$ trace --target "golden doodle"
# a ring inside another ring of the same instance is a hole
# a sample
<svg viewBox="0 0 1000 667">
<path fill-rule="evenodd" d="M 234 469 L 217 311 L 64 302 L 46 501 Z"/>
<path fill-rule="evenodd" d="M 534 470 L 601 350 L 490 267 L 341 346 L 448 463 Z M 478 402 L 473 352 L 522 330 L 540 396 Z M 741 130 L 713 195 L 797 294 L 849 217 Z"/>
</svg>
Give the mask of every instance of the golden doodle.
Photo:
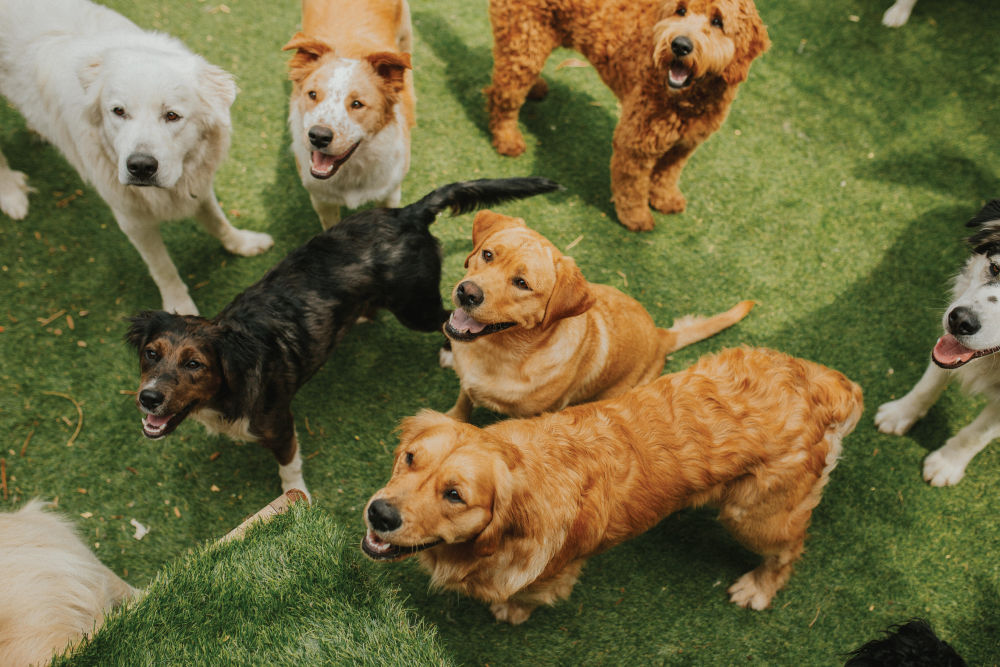
<svg viewBox="0 0 1000 667">
<path fill-rule="evenodd" d="M 615 397 L 638 385 L 652 381 L 662 373 L 665 357 L 669 353 L 710 336 L 742 319 L 753 308 L 753 301 L 743 301 L 726 312 L 705 318 L 689 316 L 678 320 L 671 329 L 658 328 L 640 303 L 611 286 L 589 283 L 571 257 L 563 255 L 558 248 L 519 219 L 483 210 L 476 216 L 473 227 L 473 249 L 466 261 L 467 273 L 452 292 L 456 308 L 444 329 L 452 342 L 451 354 L 443 353 L 442 364 L 453 368 L 460 378 L 461 392 L 449 415 L 466 422 L 475 404 L 510 416 L 527 417 L 587 401 Z"/>
<path fill-rule="evenodd" d="M 720 521 L 741 544 L 764 558 L 758 567 L 742 576 L 728 590 L 732 603 L 763 610 L 786 583 L 803 547 L 809 520 L 841 452 L 841 440 L 853 430 L 863 410 L 861 389 L 836 370 L 769 350 L 742 347 L 704 358 L 686 371 L 667 375 L 614 399 L 580 405 L 530 419 L 503 421 L 482 429 L 427 410 L 404 421 L 390 481 L 367 504 L 364 514 L 368 529 L 361 548 L 374 560 L 397 560 L 416 553 L 436 588 L 455 590 L 489 603 L 496 619 L 516 624 L 525 621 L 536 607 L 568 597 L 587 558 L 642 533 L 680 508 L 703 505 L 717 506 Z"/>
<path fill-rule="evenodd" d="M 648 206 L 664 213 L 683 212 L 687 202 L 677 186 L 680 174 L 691 153 L 723 124 L 740 83 L 747 78 L 751 62 L 770 46 L 768 35 L 752 0 L 490 0 L 490 15 L 494 36 L 492 84 L 486 90 L 493 145 L 501 155 L 519 156 L 527 147 L 518 127 L 518 112 L 528 96 L 538 100 L 547 93 L 547 84 L 539 76 L 549 54 L 560 45 L 582 52 L 621 103 L 621 114 L 614 133 L 611 166 L 612 195 L 619 221 L 630 230 L 650 230 L 655 225 Z"/>
</svg>

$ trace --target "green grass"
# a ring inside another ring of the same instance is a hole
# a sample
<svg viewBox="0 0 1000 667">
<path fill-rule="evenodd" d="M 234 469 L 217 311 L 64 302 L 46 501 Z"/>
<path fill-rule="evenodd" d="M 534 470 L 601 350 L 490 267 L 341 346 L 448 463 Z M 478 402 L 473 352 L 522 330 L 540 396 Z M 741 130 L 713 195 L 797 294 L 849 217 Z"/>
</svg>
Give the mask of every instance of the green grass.
<svg viewBox="0 0 1000 667">
<path fill-rule="evenodd" d="M 715 338 L 676 353 L 667 369 L 680 369 L 708 351 L 742 343 L 770 346 L 838 368 L 865 388 L 867 409 L 815 514 L 807 554 L 770 611 L 751 613 L 727 603 L 724 587 L 756 563 L 705 511 L 679 513 L 641 537 L 591 560 L 569 602 L 536 612 L 524 626 L 497 625 L 483 604 L 455 595 L 430 592 L 415 562 L 378 566 L 343 555 L 337 535 L 353 546 L 362 533 L 361 508 L 388 477 L 397 421 L 425 407 L 448 409 L 458 392 L 457 378 L 436 365 L 440 337 L 408 331 L 387 314 L 351 332 L 322 371 L 298 394 L 294 406 L 310 486 L 319 507 L 257 534 L 246 549 L 307 549 L 317 586 L 293 586 L 299 609 L 325 609 L 334 588 L 350 600 L 366 593 L 339 587 L 345 562 L 357 570 L 357 587 L 396 588 L 415 621 L 435 627 L 442 651 L 458 664 L 838 664 L 843 654 L 891 623 L 922 615 L 974 665 L 1000 661 L 1000 522 L 996 517 L 1000 446 L 985 449 L 956 488 L 932 489 L 920 479 L 921 460 L 981 409 L 953 387 L 906 438 L 880 435 L 871 423 L 877 405 L 908 390 L 921 374 L 938 331 L 949 282 L 966 255 L 963 222 L 1000 191 L 999 50 L 988 28 L 1000 23 L 1000 5 L 986 0 L 921 0 L 904 29 L 884 29 L 879 18 L 890 2 L 759 0 L 774 46 L 754 64 L 723 128 L 694 154 L 680 181 L 690 206 L 681 216 L 658 216 L 655 232 L 635 235 L 614 223 L 607 175 L 617 103 L 591 69 L 556 68 L 571 52 L 558 52 L 549 60 L 550 99 L 526 106 L 521 116 L 529 151 L 515 161 L 496 155 L 489 143 L 481 88 L 488 84 L 491 59 L 486 0 L 422 0 L 413 3 L 418 120 L 404 202 L 452 180 L 537 174 L 559 180 L 567 191 L 503 206 L 563 247 L 583 236 L 571 252 L 590 280 L 614 285 L 640 300 L 663 325 L 686 312 L 718 312 L 747 297 L 760 303 L 745 321 Z M 196 551 L 280 493 L 275 464 L 268 451 L 208 435 L 192 422 L 162 442 L 144 441 L 130 395 L 137 382 L 137 360 L 121 341 L 124 316 L 160 303 L 145 267 L 100 200 L 51 147 L 33 137 L 15 111 L 0 104 L 0 147 L 38 190 L 26 221 L 0 220 L 0 456 L 6 459 L 10 508 L 35 495 L 54 499 L 77 520 L 98 556 L 137 587 L 154 582 L 149 606 L 180 606 L 180 589 L 163 585 L 220 557 Z M 212 314 L 320 228 L 288 155 L 286 56 L 279 48 L 297 28 L 298 2 L 230 0 L 224 13 L 215 2 L 107 1 L 143 26 L 171 32 L 237 77 L 241 91 L 233 109 L 234 145 L 216 179 L 217 193 L 236 225 L 272 233 L 277 247 L 259 258 L 233 258 L 191 221 L 164 226 L 168 246 L 203 313 Z M 472 217 L 441 218 L 433 228 L 446 254 L 442 295 L 462 276 Z M 233 660 L 257 640 L 209 654 L 211 641 L 251 606 L 195 632 L 206 659 Z M 236 596 L 257 590 L 236 566 L 219 568 L 213 590 Z M 297 634 L 293 630 L 266 635 L 276 662 L 293 662 Z M 45 392 L 63 392 L 81 403 L 85 422 L 77 440 L 67 448 L 78 417 L 71 401 Z M 142 541 L 133 540 L 132 517 L 152 529 Z M 135 641 L 122 627 L 106 650 Z M 234 545 L 219 562 L 236 563 L 241 549 Z M 39 321 L 65 308 L 64 315 L 43 326 Z"/>
</svg>

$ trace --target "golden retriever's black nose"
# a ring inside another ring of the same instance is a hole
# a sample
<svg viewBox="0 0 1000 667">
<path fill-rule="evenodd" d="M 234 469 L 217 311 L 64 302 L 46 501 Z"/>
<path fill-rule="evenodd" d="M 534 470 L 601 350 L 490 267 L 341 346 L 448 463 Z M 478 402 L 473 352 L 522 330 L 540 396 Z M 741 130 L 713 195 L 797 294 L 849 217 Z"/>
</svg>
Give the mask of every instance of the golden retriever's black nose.
<svg viewBox="0 0 1000 667">
<path fill-rule="evenodd" d="M 973 311 L 967 307 L 961 306 L 955 308 L 948 313 L 948 331 L 954 335 L 970 335 L 974 334 L 980 330 L 981 324 Z"/>
<path fill-rule="evenodd" d="M 142 406 L 148 410 L 154 410 L 162 404 L 164 399 L 164 395 L 156 390 L 146 389 L 139 392 L 139 401 Z"/>
<path fill-rule="evenodd" d="M 476 284 L 471 281 L 464 281 L 457 286 L 455 296 L 460 306 L 478 306 L 484 301 L 484 295 L 481 289 Z"/>
<path fill-rule="evenodd" d="M 387 532 L 399 528 L 402 523 L 402 519 L 397 509 L 386 501 L 381 499 L 377 499 L 370 504 L 368 510 L 368 517 L 369 523 L 373 529 L 382 532 Z"/>
<path fill-rule="evenodd" d="M 129 156 L 126 162 L 127 169 L 130 174 L 140 180 L 148 180 L 157 173 L 158 165 L 158 161 L 152 155 L 141 153 L 136 153 Z"/>
<path fill-rule="evenodd" d="M 333 138 L 333 132 L 328 128 L 316 125 L 310 128 L 308 132 L 308 136 L 312 145 L 317 149 L 321 149 L 330 144 Z"/>
<path fill-rule="evenodd" d="M 683 57 L 691 53 L 693 49 L 693 43 L 687 36 L 677 36 L 671 43 L 671 49 L 674 54 L 679 57 Z"/>
</svg>

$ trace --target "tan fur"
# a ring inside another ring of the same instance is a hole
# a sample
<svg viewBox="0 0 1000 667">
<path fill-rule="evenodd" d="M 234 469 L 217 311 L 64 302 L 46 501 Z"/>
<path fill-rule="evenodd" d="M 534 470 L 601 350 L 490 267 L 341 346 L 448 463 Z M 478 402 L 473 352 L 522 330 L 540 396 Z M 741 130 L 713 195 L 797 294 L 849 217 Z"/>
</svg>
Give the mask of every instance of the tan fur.
<svg viewBox="0 0 1000 667">
<path fill-rule="evenodd" d="M 612 194 L 620 223 L 632 230 L 652 230 L 654 223 L 648 206 L 665 213 L 683 212 L 686 202 L 677 185 L 682 168 L 695 148 L 722 125 L 739 84 L 746 79 L 751 61 L 767 49 L 770 41 L 752 0 L 490 0 L 490 13 L 494 36 L 493 84 L 486 90 L 490 111 L 490 128 L 495 148 L 502 154 L 516 156 L 525 151 L 525 142 L 517 126 L 518 113 L 527 96 L 538 98 L 545 95 L 546 83 L 538 77 L 550 52 L 559 45 L 575 49 L 585 55 L 622 104 L 620 118 L 614 134 L 611 167 Z M 680 34 L 691 40 L 693 51 L 683 59 L 693 72 L 693 80 L 686 88 L 674 89 L 667 85 L 668 72 L 675 59 L 670 43 Z M 718 17 L 722 27 L 711 24 Z"/>
<path fill-rule="evenodd" d="M 841 439 L 852 431 L 863 410 L 861 389 L 837 371 L 766 349 L 736 348 L 704 358 L 689 370 L 665 376 L 615 399 L 581 405 L 531 419 L 502 421 L 482 430 L 428 410 L 404 421 L 391 480 L 368 502 L 366 552 L 372 544 L 426 548 L 418 554 L 435 587 L 456 590 L 489 603 L 497 619 L 517 623 L 526 620 L 534 608 L 568 596 L 587 558 L 648 530 L 666 516 L 685 507 L 709 504 L 719 508 L 719 519 L 739 542 L 763 557 L 763 563 L 728 589 L 733 603 L 762 610 L 785 583 L 802 551 L 810 516 L 841 450 Z M 398 513 L 398 525 L 389 532 L 372 529 L 370 508 L 378 500 Z"/>
<path fill-rule="evenodd" d="M 448 415 L 467 421 L 474 404 L 510 415 L 524 418 L 586 401 L 615 397 L 635 386 L 650 382 L 662 373 L 666 354 L 712 335 L 742 319 L 754 305 L 746 300 L 728 311 L 708 318 L 684 317 L 670 329 L 657 328 L 647 311 L 635 300 L 612 287 L 587 282 L 573 260 L 521 220 L 483 210 L 476 216 L 473 229 L 474 249 L 465 262 L 469 272 L 456 287 L 472 282 L 485 294 L 482 304 L 464 310 L 482 324 L 515 322 L 517 326 L 468 341 L 453 340 L 453 367 L 460 379 L 462 393 Z M 525 291 L 512 283 L 515 278 L 523 278 L 530 289 Z M 489 263 L 483 259 L 484 250 L 492 255 Z"/>
<path fill-rule="evenodd" d="M 0 570 L 4 583 L 0 586 L 0 665 L 15 666 L 49 663 L 54 654 L 59 654 L 99 628 L 108 609 L 138 592 L 100 562 L 77 536 L 70 522 L 52 513 L 43 511 L 41 501 L 32 501 L 16 512 L 0 514 Z"/>
</svg>

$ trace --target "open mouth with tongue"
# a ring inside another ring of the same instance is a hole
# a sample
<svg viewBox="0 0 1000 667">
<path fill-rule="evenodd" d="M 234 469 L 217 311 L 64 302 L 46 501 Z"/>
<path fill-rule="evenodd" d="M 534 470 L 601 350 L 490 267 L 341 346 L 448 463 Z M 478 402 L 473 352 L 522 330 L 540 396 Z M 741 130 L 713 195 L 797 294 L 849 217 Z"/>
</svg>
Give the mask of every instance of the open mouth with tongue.
<svg viewBox="0 0 1000 667">
<path fill-rule="evenodd" d="M 467 341 L 516 326 L 516 322 L 510 322 L 490 324 L 485 324 L 476 320 L 462 309 L 456 309 L 452 314 L 444 328 L 446 335 L 453 340 L 462 341 Z"/>
<path fill-rule="evenodd" d="M 681 89 L 687 87 L 691 82 L 693 78 L 693 69 L 680 60 L 676 60 L 672 62 L 668 71 L 668 84 L 671 89 Z"/>
<path fill-rule="evenodd" d="M 164 437 L 170 433 L 187 417 L 194 405 L 194 402 L 178 413 L 163 415 L 144 414 L 142 419 L 143 433 L 147 438 L 154 439 L 159 439 Z"/>
<path fill-rule="evenodd" d="M 374 560 L 399 560 L 442 543 L 440 539 L 422 545 L 412 546 L 398 546 L 381 539 L 375 532 L 370 529 L 361 542 L 361 548 L 368 557 Z"/>
<path fill-rule="evenodd" d="M 360 140 L 341 155 L 329 155 L 317 150 L 312 151 L 311 156 L 311 167 L 310 171 L 313 177 L 323 180 L 327 179 L 333 176 L 339 169 L 352 155 L 361 143 Z"/>
<path fill-rule="evenodd" d="M 946 369 L 953 369 L 958 368 L 975 359 L 993 354 L 1000 351 L 1000 347 L 978 350 L 971 349 L 965 346 L 952 334 L 944 334 L 937 342 L 932 352 L 932 359 L 939 366 Z"/>
</svg>

